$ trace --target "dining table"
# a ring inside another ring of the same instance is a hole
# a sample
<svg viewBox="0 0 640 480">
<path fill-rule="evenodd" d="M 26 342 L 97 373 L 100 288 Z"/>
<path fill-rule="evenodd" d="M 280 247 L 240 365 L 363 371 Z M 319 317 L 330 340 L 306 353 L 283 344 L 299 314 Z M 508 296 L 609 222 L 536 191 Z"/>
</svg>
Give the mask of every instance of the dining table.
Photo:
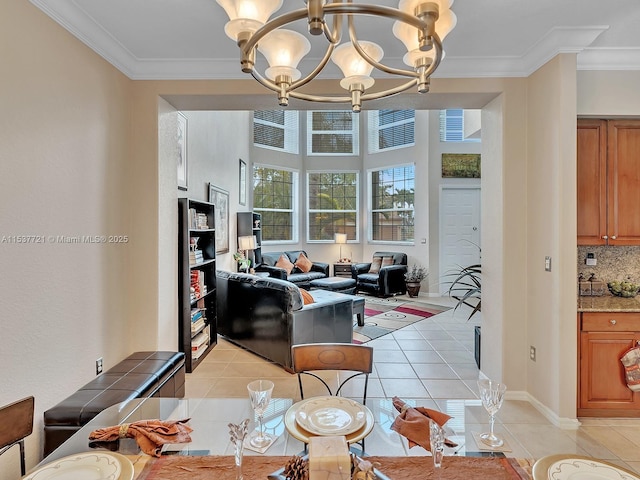
<svg viewBox="0 0 640 480">
<path fill-rule="evenodd" d="M 220 480 L 235 480 L 234 446 L 230 440 L 229 423 L 238 424 L 248 417 L 252 430 L 256 424 L 249 398 L 145 398 L 121 403 L 105 409 L 38 464 L 35 470 L 78 454 L 90 452 L 103 452 L 127 459 L 127 465 L 115 480 L 203 480 L 213 478 Z M 242 469 L 245 480 L 259 479 L 286 480 L 282 473 L 283 467 L 292 457 L 306 455 L 305 444 L 310 434 L 294 426 L 294 413 L 302 403 L 290 398 L 272 398 L 264 415 L 264 429 L 276 439 L 263 454 L 245 448 Z M 88 437 L 93 430 L 150 419 L 169 420 L 187 419 L 192 429 L 190 442 L 164 445 L 160 457 L 151 456 L 142 452 L 134 439 L 126 438 L 106 443 L 92 443 Z M 531 480 L 532 460 L 508 458 L 503 455 L 468 452 L 461 455 L 452 450 L 445 458 L 435 477 L 441 480 L 466 480 L 470 478 L 486 478 L 512 480 Z M 353 448 L 358 457 L 372 463 L 381 480 L 426 477 L 434 471 L 432 457 L 425 451 L 421 454 L 405 449 L 406 440 L 394 434 L 398 441 L 384 449 L 384 455 L 367 455 Z M 367 432 L 363 436 L 376 434 L 384 436 L 388 434 L 388 420 L 376 409 L 376 417 L 366 408 L 366 420 L 360 432 Z"/>
</svg>

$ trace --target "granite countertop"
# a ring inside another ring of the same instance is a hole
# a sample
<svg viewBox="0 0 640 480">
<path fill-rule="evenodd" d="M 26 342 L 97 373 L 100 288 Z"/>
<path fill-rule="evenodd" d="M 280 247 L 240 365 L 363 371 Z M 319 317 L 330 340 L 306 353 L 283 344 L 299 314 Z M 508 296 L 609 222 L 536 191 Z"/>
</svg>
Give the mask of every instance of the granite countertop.
<svg viewBox="0 0 640 480">
<path fill-rule="evenodd" d="M 607 294 L 603 296 L 579 296 L 577 302 L 578 312 L 640 312 L 640 297 L 624 298 Z"/>
</svg>

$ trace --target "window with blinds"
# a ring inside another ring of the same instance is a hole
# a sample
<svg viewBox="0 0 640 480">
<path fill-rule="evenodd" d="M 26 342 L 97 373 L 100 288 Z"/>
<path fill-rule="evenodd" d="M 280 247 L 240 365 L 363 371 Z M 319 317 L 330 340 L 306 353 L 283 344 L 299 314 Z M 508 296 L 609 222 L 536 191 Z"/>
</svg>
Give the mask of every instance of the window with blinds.
<svg viewBox="0 0 640 480">
<path fill-rule="evenodd" d="M 298 172 L 290 170 L 273 168 L 254 164 L 253 175 L 253 186 L 254 211 L 262 215 L 261 227 L 263 243 L 274 242 L 297 242 L 298 237 L 297 224 Z"/>
<path fill-rule="evenodd" d="M 307 112 L 307 155 L 313 155 L 334 156 L 359 155 L 359 126 L 358 117 L 350 111 L 335 111 L 311 111 Z"/>
<path fill-rule="evenodd" d="M 410 147 L 415 145 L 415 110 L 378 110 L 378 111 L 368 111 L 368 150 L 370 154 L 378 153 L 384 151 L 402 148 Z"/>
<path fill-rule="evenodd" d="M 327 241 L 334 242 L 334 233 L 347 233 L 347 240 L 358 240 L 359 172 L 308 172 L 307 176 L 308 192 L 307 202 L 308 210 L 308 241 Z"/>
<path fill-rule="evenodd" d="M 370 187 L 370 240 L 393 243 L 409 243 L 414 241 L 414 207 L 415 185 L 415 165 L 409 165 L 401 166 L 369 171 Z"/>
<path fill-rule="evenodd" d="M 480 142 L 480 139 L 476 138 L 465 138 L 464 133 L 464 109 L 446 109 L 440 111 L 440 141 L 445 142 Z"/>
<path fill-rule="evenodd" d="M 254 111 L 253 133 L 254 139 L 254 146 L 258 147 L 271 149 L 293 154 L 299 154 L 299 137 L 298 133 L 299 129 L 299 117 L 297 111 L 283 110 L 264 110 L 262 111 Z"/>
</svg>

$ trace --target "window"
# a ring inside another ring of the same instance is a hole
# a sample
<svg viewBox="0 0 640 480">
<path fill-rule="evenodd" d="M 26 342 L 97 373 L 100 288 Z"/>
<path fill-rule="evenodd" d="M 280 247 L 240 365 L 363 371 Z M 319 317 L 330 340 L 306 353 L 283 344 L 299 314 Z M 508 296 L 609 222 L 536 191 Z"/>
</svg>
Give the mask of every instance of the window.
<svg viewBox="0 0 640 480">
<path fill-rule="evenodd" d="M 368 124 L 368 149 L 371 154 L 394 149 L 409 147 L 415 145 L 415 110 L 380 110 L 378 111 L 369 111 Z"/>
<path fill-rule="evenodd" d="M 282 151 L 288 153 L 295 154 L 299 154 L 298 137 L 299 124 L 297 111 L 281 110 L 265 110 L 263 111 L 254 111 L 253 136 L 254 134 L 254 146 L 264 148 Z"/>
<path fill-rule="evenodd" d="M 253 183 L 254 211 L 262 214 L 262 236 L 263 242 L 275 241 L 282 242 L 297 242 L 297 236 L 296 207 L 298 176 L 298 172 L 255 165 L 253 171 Z"/>
<path fill-rule="evenodd" d="M 403 166 L 371 171 L 370 176 L 371 193 L 370 202 L 371 210 L 370 235 L 371 241 L 396 242 L 414 242 L 414 204 L 415 182 L 415 165 Z"/>
<path fill-rule="evenodd" d="M 358 224 L 358 196 L 359 176 L 357 172 L 309 172 L 307 177 L 308 183 L 308 241 L 334 241 L 334 233 L 347 233 L 347 240 L 357 240 Z"/>
<path fill-rule="evenodd" d="M 464 109 L 447 109 L 440 111 L 440 141 L 445 142 L 480 142 L 480 138 L 465 138 L 464 133 Z"/>
<path fill-rule="evenodd" d="M 357 115 L 350 111 L 309 111 L 307 117 L 307 151 L 308 155 L 359 155 L 359 124 Z"/>
</svg>

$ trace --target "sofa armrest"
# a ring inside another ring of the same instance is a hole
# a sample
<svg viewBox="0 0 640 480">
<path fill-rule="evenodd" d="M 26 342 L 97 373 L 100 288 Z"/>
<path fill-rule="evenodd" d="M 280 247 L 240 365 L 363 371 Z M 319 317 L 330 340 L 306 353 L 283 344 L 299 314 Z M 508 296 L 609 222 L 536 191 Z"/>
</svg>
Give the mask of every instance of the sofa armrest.
<svg viewBox="0 0 640 480">
<path fill-rule="evenodd" d="M 328 278 L 329 274 L 329 268 L 330 268 L 328 263 L 317 262 L 313 262 L 311 269 L 311 271 L 319 272 L 325 274 Z"/>
<path fill-rule="evenodd" d="M 360 274 L 367 273 L 371 267 L 371 263 L 360 263 L 356 264 L 352 264 L 351 268 L 352 274 L 353 278 L 354 277 Z"/>
<path fill-rule="evenodd" d="M 255 268 L 256 272 L 265 272 L 269 273 L 270 277 L 279 279 L 283 280 L 287 280 L 287 273 L 285 269 L 268 265 L 262 264 Z"/>
</svg>

